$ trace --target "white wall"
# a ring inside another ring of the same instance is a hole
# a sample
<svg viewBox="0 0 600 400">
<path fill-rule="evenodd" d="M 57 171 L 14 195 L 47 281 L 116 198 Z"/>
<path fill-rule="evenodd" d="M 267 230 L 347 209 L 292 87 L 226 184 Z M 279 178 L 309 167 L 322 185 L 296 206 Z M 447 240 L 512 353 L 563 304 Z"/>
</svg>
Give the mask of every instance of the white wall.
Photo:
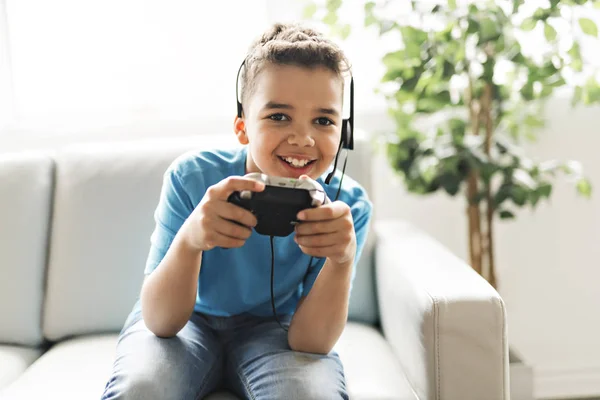
<svg viewBox="0 0 600 400">
<path fill-rule="evenodd" d="M 507 304 L 510 342 L 535 369 L 535 390 L 538 397 L 558 397 L 600 395 L 600 130 L 600 107 L 572 110 L 568 101 L 556 99 L 547 105 L 548 125 L 540 135 L 540 141 L 530 148 L 531 154 L 540 159 L 576 159 L 582 161 L 595 189 L 592 200 L 587 200 L 577 196 L 573 186 L 563 180 L 555 185 L 550 203 L 544 203 L 533 213 L 528 209 L 521 211 L 516 221 L 498 224 L 496 247 L 500 292 Z M 466 230 L 463 199 L 451 199 L 443 194 L 424 197 L 407 194 L 385 160 L 380 157 L 377 161 L 378 180 L 375 189 L 378 218 L 397 217 L 412 221 L 426 230 L 460 256 L 467 260 Z"/>
</svg>

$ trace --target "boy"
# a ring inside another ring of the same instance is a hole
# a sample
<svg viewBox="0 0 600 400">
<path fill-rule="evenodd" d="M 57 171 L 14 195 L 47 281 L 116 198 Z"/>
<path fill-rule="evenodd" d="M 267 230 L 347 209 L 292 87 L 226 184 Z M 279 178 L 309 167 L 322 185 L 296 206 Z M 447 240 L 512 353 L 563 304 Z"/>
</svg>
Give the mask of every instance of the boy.
<svg viewBox="0 0 600 400">
<path fill-rule="evenodd" d="M 371 204 L 364 190 L 349 177 L 345 177 L 338 200 L 299 213 L 300 222 L 290 236 L 274 238 L 274 302 L 283 330 L 272 313 L 270 278 L 271 253 L 270 238 L 251 230 L 257 221 L 252 213 L 226 201 L 231 193 L 243 190 L 262 191 L 265 185 L 242 177 L 249 172 L 261 172 L 267 175 L 317 180 L 324 188 L 329 199 L 334 200 L 341 179 L 337 176 L 326 186 L 321 178 L 331 166 L 340 146 L 344 73 L 349 65 L 339 48 L 312 30 L 293 25 L 276 24 L 252 45 L 242 70 L 242 116 L 234 119 L 234 131 L 242 147 L 238 149 L 208 151 L 187 154 L 177 159 L 165 173 L 161 196 L 155 215 L 156 227 L 153 233 L 140 300 L 128 318 L 120 335 L 115 364 L 102 399 L 199 399 L 223 387 L 244 399 L 348 399 L 343 368 L 337 353 L 331 351 L 347 321 L 349 294 L 355 265 L 365 241 L 371 216 Z"/>
</svg>

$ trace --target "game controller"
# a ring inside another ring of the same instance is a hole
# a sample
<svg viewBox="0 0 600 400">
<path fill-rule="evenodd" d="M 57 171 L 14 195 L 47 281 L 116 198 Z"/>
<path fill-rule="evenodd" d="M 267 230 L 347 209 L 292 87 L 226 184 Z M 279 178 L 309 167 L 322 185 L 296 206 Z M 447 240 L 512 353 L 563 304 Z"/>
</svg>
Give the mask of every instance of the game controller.
<svg viewBox="0 0 600 400">
<path fill-rule="evenodd" d="M 257 233 L 269 236 L 289 236 L 294 230 L 294 226 L 299 222 L 296 217 L 300 211 L 309 208 L 314 208 L 329 202 L 324 190 L 318 182 L 308 179 L 299 179 L 269 176 L 259 173 L 250 173 L 244 177 L 265 183 L 265 189 L 260 192 L 244 191 L 232 193 L 227 200 L 252 212 L 257 217 L 257 224 L 254 228 Z"/>
</svg>

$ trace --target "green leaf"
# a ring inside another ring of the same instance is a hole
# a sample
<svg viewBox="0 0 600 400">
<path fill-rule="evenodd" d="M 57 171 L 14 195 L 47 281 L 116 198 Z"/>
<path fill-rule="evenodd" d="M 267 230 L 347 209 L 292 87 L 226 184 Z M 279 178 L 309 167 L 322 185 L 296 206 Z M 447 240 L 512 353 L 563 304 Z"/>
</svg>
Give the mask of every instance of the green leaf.
<svg viewBox="0 0 600 400">
<path fill-rule="evenodd" d="M 372 1 L 369 1 L 365 3 L 364 7 L 364 11 L 367 13 L 372 13 L 374 8 L 375 8 L 376 4 L 376 3 Z"/>
<path fill-rule="evenodd" d="M 315 2 L 311 1 L 306 5 L 306 6 L 303 11 L 303 18 L 306 19 L 311 19 L 317 11 L 317 6 Z"/>
<path fill-rule="evenodd" d="M 457 0 L 448 0 L 448 5 L 450 9 L 451 10 L 455 10 L 457 6 L 456 1 Z"/>
<path fill-rule="evenodd" d="M 497 206 L 501 205 L 502 203 L 510 197 L 511 189 L 513 185 L 509 183 L 504 183 L 498 190 L 493 199 L 493 203 Z"/>
<path fill-rule="evenodd" d="M 571 102 L 571 106 L 574 106 L 581 102 L 583 93 L 583 88 L 580 86 L 576 86 L 574 90 L 574 93 Z"/>
<path fill-rule="evenodd" d="M 574 41 L 572 46 L 571 49 L 567 51 L 567 53 L 571 58 L 571 62 L 570 64 L 571 68 L 577 72 L 581 72 L 583 69 L 583 65 L 581 53 L 580 44 L 579 43 Z"/>
<path fill-rule="evenodd" d="M 510 196 L 514 203 L 520 206 L 526 205 L 525 204 L 527 200 L 528 194 L 528 193 L 526 189 L 522 187 L 514 185 L 511 190 L 510 195 Z"/>
<path fill-rule="evenodd" d="M 365 17 L 364 22 L 364 26 L 367 27 L 374 24 L 378 21 L 374 14 L 374 9 L 376 5 L 376 3 L 371 1 L 372 2 L 367 2 L 364 6 Z"/>
<path fill-rule="evenodd" d="M 583 196 L 587 198 L 591 198 L 592 187 L 590 181 L 584 178 L 581 178 L 577 183 L 577 191 Z"/>
<path fill-rule="evenodd" d="M 481 18 L 480 27 L 480 34 L 479 43 L 483 43 L 492 40 L 497 39 L 500 33 L 500 28 L 494 20 L 489 17 Z"/>
<path fill-rule="evenodd" d="M 541 98 L 545 98 L 551 95 L 553 91 L 553 86 L 551 85 L 547 85 L 549 86 L 544 86 L 541 91 L 539 97 Z"/>
<path fill-rule="evenodd" d="M 529 31 L 533 30 L 536 26 L 538 21 L 533 19 L 534 18 L 526 18 L 522 23 L 520 28 L 524 31 Z"/>
<path fill-rule="evenodd" d="M 598 36 L 598 29 L 595 23 L 591 19 L 587 18 L 580 18 L 578 22 L 579 22 L 580 27 L 585 34 L 596 37 Z"/>
<path fill-rule="evenodd" d="M 593 5 L 594 8 L 599 9 L 600 9 L 600 0 L 594 0 Z"/>
<path fill-rule="evenodd" d="M 328 25 L 334 25 L 337 21 L 338 23 L 338 16 L 336 12 L 328 12 L 323 19 L 323 22 Z"/>
<path fill-rule="evenodd" d="M 524 120 L 524 124 L 532 128 L 541 128 L 545 126 L 544 121 L 542 118 L 532 114 L 526 116 Z"/>
<path fill-rule="evenodd" d="M 457 118 L 453 118 L 448 121 L 451 133 L 453 137 L 453 138 L 462 139 L 466 133 L 467 125 L 466 121 Z"/>
<path fill-rule="evenodd" d="M 544 33 L 546 38 L 549 42 L 553 42 L 556 38 L 557 37 L 557 33 L 556 29 L 549 24 L 545 22 L 544 27 Z"/>
<path fill-rule="evenodd" d="M 499 213 L 500 218 L 503 219 L 514 219 L 515 217 L 515 216 L 511 211 L 505 210 L 501 210 Z"/>
<path fill-rule="evenodd" d="M 405 45 L 408 47 L 409 43 L 415 43 L 418 48 L 422 44 L 427 40 L 427 32 L 424 31 L 411 26 L 401 26 L 400 29 L 402 35 L 402 39 Z"/>
<path fill-rule="evenodd" d="M 528 101 L 533 100 L 534 96 L 533 83 L 531 82 L 527 82 L 520 91 L 521 95 L 524 99 Z"/>
<path fill-rule="evenodd" d="M 342 3 L 342 0 L 327 0 L 326 3 L 326 7 L 329 12 L 337 12 L 337 11 L 340 7 Z"/>
<path fill-rule="evenodd" d="M 536 192 L 537 191 L 541 197 L 549 198 L 551 194 L 552 190 L 552 185 L 548 183 L 543 183 L 537 188 Z"/>
<path fill-rule="evenodd" d="M 593 103 L 600 102 L 600 84 L 596 81 L 594 77 L 590 77 L 586 82 L 582 88 L 581 93 L 581 100 L 583 104 L 588 105 Z"/>
<path fill-rule="evenodd" d="M 513 7 L 512 10 L 513 14 L 515 14 L 517 13 L 519 8 L 524 2 L 524 0 L 512 0 Z"/>
<path fill-rule="evenodd" d="M 343 40 L 347 39 L 351 32 L 351 26 L 348 24 L 344 24 L 340 29 L 339 33 L 342 39 Z"/>
<path fill-rule="evenodd" d="M 425 97 L 427 98 L 422 98 L 417 101 L 416 108 L 416 112 L 429 113 L 434 113 L 440 110 L 445 107 L 448 103 L 435 97 Z"/>
<path fill-rule="evenodd" d="M 467 20 L 468 23 L 467 28 L 467 33 L 469 34 L 473 34 L 478 32 L 480 28 L 480 25 L 478 21 L 472 17 L 468 15 Z"/>
</svg>

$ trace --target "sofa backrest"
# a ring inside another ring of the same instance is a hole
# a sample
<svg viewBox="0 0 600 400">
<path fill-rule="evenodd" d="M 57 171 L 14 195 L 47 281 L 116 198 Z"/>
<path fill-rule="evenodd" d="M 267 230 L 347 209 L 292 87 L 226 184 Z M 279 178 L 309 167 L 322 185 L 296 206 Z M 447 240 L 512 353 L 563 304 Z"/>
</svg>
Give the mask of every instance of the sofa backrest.
<svg viewBox="0 0 600 400">
<path fill-rule="evenodd" d="M 164 171 L 177 156 L 189 150 L 235 145 L 235 135 L 201 135 L 185 138 L 70 146 L 53 155 L 55 165 L 54 192 L 48 256 L 45 300 L 43 306 L 42 327 L 44 336 L 50 340 L 59 340 L 72 335 L 119 330 L 139 294 L 143 277 L 144 265 L 149 247 L 149 239 L 154 226 L 153 214 L 158 200 Z M 372 268 L 372 252 L 374 239 L 371 235 L 360 262 L 351 299 L 350 318 L 373 324 L 377 317 Z M 357 138 L 356 149 L 349 153 L 347 173 L 370 190 L 371 180 L 370 145 L 363 139 Z M 40 307 L 41 288 L 28 288 L 33 294 L 32 301 Z M 39 235 L 40 226 L 30 228 Z M 6 273 L 1 268 L 0 279 Z"/>
<path fill-rule="evenodd" d="M 50 156 L 37 153 L 0 155 L 0 343 L 11 343 L 29 346 L 37 346 L 42 342 L 41 313 L 44 290 L 45 268 L 47 256 L 47 237 L 51 211 L 54 162 Z"/>
</svg>

